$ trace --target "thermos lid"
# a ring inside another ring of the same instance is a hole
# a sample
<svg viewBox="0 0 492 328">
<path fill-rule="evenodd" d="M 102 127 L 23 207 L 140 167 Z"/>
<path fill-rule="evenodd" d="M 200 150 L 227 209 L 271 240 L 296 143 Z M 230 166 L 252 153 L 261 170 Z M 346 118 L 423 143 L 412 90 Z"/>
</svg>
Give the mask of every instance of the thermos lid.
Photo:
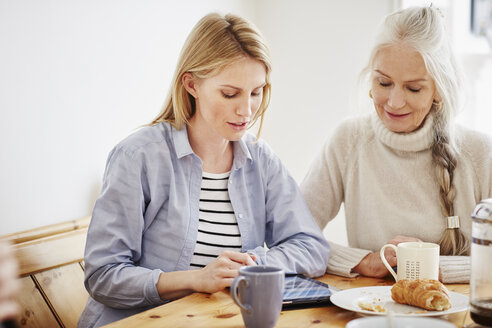
<svg viewBox="0 0 492 328">
<path fill-rule="evenodd" d="M 483 200 L 477 204 L 471 216 L 471 218 L 477 221 L 492 224 L 492 198 L 488 198 Z"/>
</svg>

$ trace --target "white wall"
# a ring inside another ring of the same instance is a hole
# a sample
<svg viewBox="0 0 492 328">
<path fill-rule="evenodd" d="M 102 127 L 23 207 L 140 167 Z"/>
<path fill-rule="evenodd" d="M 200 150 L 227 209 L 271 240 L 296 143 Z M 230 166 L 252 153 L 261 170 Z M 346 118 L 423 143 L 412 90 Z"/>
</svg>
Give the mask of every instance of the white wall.
<svg viewBox="0 0 492 328">
<path fill-rule="evenodd" d="M 192 27 L 202 16 L 211 11 L 234 12 L 252 19 L 255 11 L 248 0 L 167 1 L 159 0 L 132 1 L 124 0 L 0 0 L 0 146 L 2 150 L 0 164 L 0 234 L 17 231 L 90 215 L 95 200 L 99 193 L 106 157 L 113 146 L 140 125 L 150 122 L 159 111 L 164 100 L 181 46 Z"/>
<path fill-rule="evenodd" d="M 273 82 L 273 96 L 262 135 L 270 144 L 299 182 L 324 141 L 339 122 L 350 114 L 349 104 L 359 71 L 365 63 L 369 47 L 376 28 L 383 16 L 392 10 L 393 0 L 353 0 L 349 1 L 297 0 L 252 0 L 136 1 L 106 0 L 99 1 L 53 0 L 0 0 L 0 106 L 2 113 L 0 124 L 0 144 L 2 151 L 0 166 L 0 235 L 89 215 L 100 188 L 106 156 L 112 147 L 135 128 L 150 121 L 158 112 L 164 100 L 179 52 L 186 36 L 198 19 L 209 11 L 233 12 L 251 19 L 263 31 L 271 47 L 274 65 Z M 326 234 L 343 243 L 345 236 L 343 222 L 337 218 Z"/>
<path fill-rule="evenodd" d="M 387 0 L 328 1 L 324 0 L 298 1 L 268 0 L 262 3 L 263 10 L 259 11 L 258 24 L 268 40 L 271 47 L 274 67 L 273 76 L 273 95 L 271 105 L 267 113 L 263 136 L 285 162 L 296 179 L 300 182 L 306 172 L 311 161 L 335 126 L 344 118 L 355 113 L 351 108 L 351 98 L 355 91 L 358 75 L 366 62 L 376 29 L 384 16 L 391 11 L 393 1 Z"/>
<path fill-rule="evenodd" d="M 272 79 L 273 91 L 271 105 L 267 112 L 262 137 L 266 139 L 288 168 L 297 181 L 301 182 L 311 163 L 320 150 L 322 145 L 342 119 L 359 113 L 352 107 L 357 103 L 353 100 L 360 70 L 365 66 L 376 30 L 385 15 L 393 10 L 393 0 L 349 1 L 322 0 L 296 1 L 271 0 L 263 2 L 258 17 L 258 24 L 268 40 L 272 51 L 273 69 Z M 325 228 L 324 233 L 329 240 L 343 244 L 347 243 L 344 215 L 343 211 Z"/>
</svg>

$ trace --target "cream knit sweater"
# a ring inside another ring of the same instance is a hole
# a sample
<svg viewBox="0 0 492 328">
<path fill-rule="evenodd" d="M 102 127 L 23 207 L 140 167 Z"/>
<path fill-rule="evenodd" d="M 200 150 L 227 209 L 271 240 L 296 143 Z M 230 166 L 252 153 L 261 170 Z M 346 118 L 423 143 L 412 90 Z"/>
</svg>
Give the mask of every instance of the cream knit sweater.
<svg viewBox="0 0 492 328">
<path fill-rule="evenodd" d="M 342 203 L 344 203 L 349 247 L 330 243 L 331 249 L 327 272 L 345 276 L 357 276 L 351 270 L 370 252 L 378 251 L 386 243 L 397 235 L 416 237 L 429 242 L 438 242 L 445 228 L 445 220 L 441 213 L 437 183 L 434 177 L 434 169 L 430 147 L 433 139 L 432 116 L 428 117 L 420 129 L 410 134 L 397 134 L 388 130 L 375 114 L 346 120 L 336 130 L 315 160 L 301 185 L 302 192 L 321 230 L 337 215 Z M 458 139 L 459 154 L 453 180 L 458 194 L 454 202 L 455 214 L 460 216 L 462 229 L 465 235 L 471 239 L 471 213 L 477 202 L 483 199 L 492 197 L 492 141 L 484 135 L 458 126 L 455 132 Z M 470 256 L 440 256 L 440 267 L 443 283 L 468 282 L 470 274 Z"/>
</svg>

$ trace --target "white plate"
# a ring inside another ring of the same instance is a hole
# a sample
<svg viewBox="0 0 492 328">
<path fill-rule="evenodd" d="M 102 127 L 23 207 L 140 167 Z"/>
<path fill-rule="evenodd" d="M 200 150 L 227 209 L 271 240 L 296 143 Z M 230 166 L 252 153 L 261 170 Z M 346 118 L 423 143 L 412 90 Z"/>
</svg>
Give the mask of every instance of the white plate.
<svg viewBox="0 0 492 328">
<path fill-rule="evenodd" d="M 450 322 L 445 321 L 440 319 L 433 318 L 411 317 L 395 317 L 391 319 L 391 323 L 393 327 L 404 328 L 416 328 L 414 327 L 423 328 L 455 328 L 455 325 Z M 346 328 L 387 328 L 391 327 L 389 319 L 386 317 L 364 317 L 366 318 L 361 318 L 350 321 L 346 326 Z"/>
<path fill-rule="evenodd" d="M 449 292 L 451 308 L 445 311 L 429 311 L 416 307 L 397 303 L 392 300 L 391 295 L 391 290 L 392 286 L 376 286 L 372 287 L 366 287 L 343 290 L 336 293 L 330 297 L 330 301 L 338 307 L 363 314 L 374 315 L 386 315 L 388 312 L 377 312 L 360 309 L 359 302 L 383 306 L 387 311 L 391 311 L 394 316 L 440 316 L 467 310 L 469 305 L 469 300 L 468 296 L 454 292 Z"/>
</svg>

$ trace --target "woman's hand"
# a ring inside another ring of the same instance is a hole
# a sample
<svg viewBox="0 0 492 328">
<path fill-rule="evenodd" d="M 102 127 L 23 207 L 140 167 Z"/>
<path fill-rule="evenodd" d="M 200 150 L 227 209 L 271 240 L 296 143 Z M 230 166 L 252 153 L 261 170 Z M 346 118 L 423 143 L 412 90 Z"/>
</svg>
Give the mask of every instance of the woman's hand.
<svg viewBox="0 0 492 328">
<path fill-rule="evenodd" d="M 380 257 L 379 251 L 371 253 L 364 257 L 358 265 L 353 268 L 353 271 L 365 276 L 379 278 L 385 277 L 389 272 L 385 265 L 383 263 Z M 399 243 L 413 241 L 421 241 L 419 238 L 397 235 L 387 243 L 389 244 L 398 245 Z M 391 248 L 385 248 L 385 257 L 389 265 L 393 267 L 397 265 L 397 260 L 395 251 Z"/>
<path fill-rule="evenodd" d="M 365 276 L 379 278 L 385 277 L 389 272 L 381 260 L 379 252 L 373 252 L 365 256 L 358 265 L 353 268 L 353 271 Z M 385 256 L 390 266 L 395 266 L 397 262 L 396 261 L 396 256 L 387 255 L 385 251 Z"/>
<path fill-rule="evenodd" d="M 19 281 L 17 280 L 18 268 L 18 264 L 8 243 L 0 241 L 0 322 L 5 320 L 14 318 L 18 314 L 19 310 L 18 304 L 15 301 L 15 296 L 19 287 Z"/>
<path fill-rule="evenodd" d="M 238 274 L 238 270 L 242 266 L 256 265 L 255 261 L 256 259 L 255 255 L 251 254 L 228 251 L 224 251 L 214 260 L 201 270 L 192 270 L 165 272 L 161 273 L 156 286 L 161 299 L 166 300 L 172 300 L 180 298 L 195 292 L 200 292 L 213 293 L 223 289 L 231 285 L 232 281 Z"/>
<path fill-rule="evenodd" d="M 250 254 L 228 251 L 224 251 L 217 258 L 202 269 L 198 271 L 198 278 L 197 276 L 195 291 L 201 292 L 212 293 L 216 292 L 230 286 L 233 280 L 238 275 L 238 271 L 241 266 L 257 265 L 254 261 L 256 259 L 254 255 Z"/>
</svg>

